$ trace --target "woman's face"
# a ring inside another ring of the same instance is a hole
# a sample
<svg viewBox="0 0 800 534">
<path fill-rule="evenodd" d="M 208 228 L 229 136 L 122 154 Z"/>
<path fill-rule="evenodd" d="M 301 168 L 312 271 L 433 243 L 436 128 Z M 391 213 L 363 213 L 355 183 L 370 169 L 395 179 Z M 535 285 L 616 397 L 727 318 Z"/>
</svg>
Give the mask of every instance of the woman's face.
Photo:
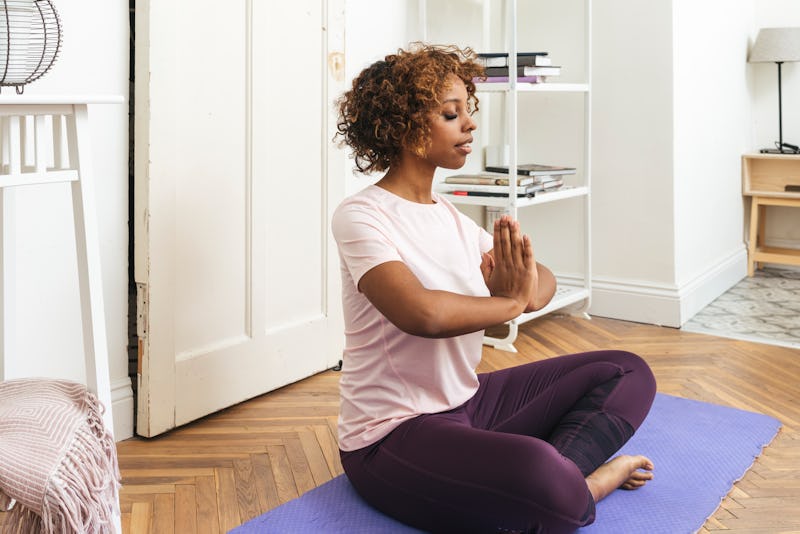
<svg viewBox="0 0 800 534">
<path fill-rule="evenodd" d="M 467 155 L 471 153 L 472 132 L 477 127 L 468 111 L 467 100 L 467 90 L 462 80 L 452 74 L 449 79 L 449 88 L 444 91 L 441 107 L 431 113 L 430 124 L 431 143 L 425 158 L 436 166 L 449 169 L 458 169 L 465 164 Z"/>
</svg>

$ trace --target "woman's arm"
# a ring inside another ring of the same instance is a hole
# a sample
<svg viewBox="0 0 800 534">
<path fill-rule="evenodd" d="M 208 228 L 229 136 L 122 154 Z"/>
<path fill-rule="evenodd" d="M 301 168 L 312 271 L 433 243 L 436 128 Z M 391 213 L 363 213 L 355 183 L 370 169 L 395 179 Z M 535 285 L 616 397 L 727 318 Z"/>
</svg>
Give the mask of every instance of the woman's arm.
<svg viewBox="0 0 800 534">
<path fill-rule="evenodd" d="M 536 264 L 537 276 L 537 283 L 531 293 L 528 305 L 525 310 L 525 312 L 535 311 L 541 309 L 551 301 L 556 291 L 556 280 L 552 272 L 545 266 L 537 262 Z"/>
<path fill-rule="evenodd" d="M 518 226 L 509 219 L 496 224 L 494 235 L 495 241 L 490 289 L 492 296 L 486 297 L 467 296 L 445 291 L 426 289 L 406 265 L 398 261 L 386 262 L 375 267 L 363 275 L 359 282 L 359 289 L 382 314 L 396 326 L 407 333 L 424 337 L 450 337 L 480 330 L 512 319 L 524 311 L 529 304 L 536 270 L 529 238 L 520 234 Z"/>
</svg>

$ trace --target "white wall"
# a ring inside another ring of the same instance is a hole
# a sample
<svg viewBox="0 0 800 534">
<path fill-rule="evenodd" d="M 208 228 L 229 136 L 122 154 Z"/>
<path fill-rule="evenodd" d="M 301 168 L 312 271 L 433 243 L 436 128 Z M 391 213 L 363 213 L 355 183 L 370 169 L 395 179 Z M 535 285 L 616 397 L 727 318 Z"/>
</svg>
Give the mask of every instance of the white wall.
<svg viewBox="0 0 800 534">
<path fill-rule="evenodd" d="M 800 6 L 793 2 L 755 2 L 751 0 L 661 0 L 644 4 L 630 0 L 595 2 L 594 85 L 594 156 L 593 207 L 595 292 L 591 313 L 610 317 L 678 326 L 746 275 L 744 200 L 741 195 L 741 155 L 769 145 L 776 132 L 776 109 L 764 109 L 763 95 L 769 74 L 776 76 L 774 64 L 767 74 L 762 65 L 746 63 L 748 48 L 760 26 L 799 25 Z M 775 210 L 769 214 L 767 242 L 800 247 L 797 213 Z M 793 111 L 784 111 L 784 138 L 789 140 L 792 129 L 799 134 L 800 103 Z M 800 75 L 797 71 L 784 81 L 784 96 L 797 92 Z M 767 96 L 775 107 L 775 91 Z M 764 123 L 772 124 L 773 132 L 765 131 Z"/>
<path fill-rule="evenodd" d="M 751 150 L 766 147 L 772 148 L 779 137 L 778 128 L 777 69 L 775 63 L 753 63 L 748 65 L 749 76 L 751 83 L 751 97 L 753 104 L 753 134 Z M 784 63 L 782 69 L 783 141 L 800 146 L 800 63 Z M 751 29 L 751 44 L 755 41 L 759 28 L 770 27 L 800 27 L 800 3 L 795 0 L 756 0 L 754 22 Z M 767 212 L 767 226 L 766 241 L 769 245 L 796 248 L 800 248 L 800 215 L 795 208 L 768 207 Z"/>
<path fill-rule="evenodd" d="M 748 88 L 747 63 L 748 41 L 753 19 L 753 0 L 706 0 L 693 2 L 673 2 L 674 137 L 675 283 L 681 292 L 681 323 L 745 276 L 743 232 L 743 202 L 741 194 L 741 170 L 740 155 L 751 150 L 751 102 Z M 716 24 L 722 11 L 725 15 L 725 24 Z M 696 290 L 687 289 L 694 285 Z"/>
<path fill-rule="evenodd" d="M 17 275 L 17 308 L 14 312 L 20 351 L 6 363 L 6 377 L 43 376 L 64 378 L 81 381 L 85 379 L 71 205 L 68 185 L 18 187 L 15 268 Z M 128 373 L 127 338 L 128 102 L 117 105 L 94 105 L 89 108 L 98 215 L 111 377 L 116 439 L 123 439 L 132 435 L 133 401 Z M 128 0 L 54 0 L 63 28 L 63 48 L 52 70 L 24 89 L 26 94 L 103 94 L 128 96 Z"/>
<path fill-rule="evenodd" d="M 670 0 L 639 2 L 635 0 L 609 0 L 594 3 L 593 82 L 593 153 L 592 196 L 593 269 L 594 288 L 591 313 L 607 316 L 663 324 L 664 309 L 674 306 L 675 259 L 675 195 L 673 151 L 674 147 L 672 47 L 673 24 Z"/>
<path fill-rule="evenodd" d="M 379 3 L 372 0 L 346 0 L 345 11 L 345 70 L 346 90 L 350 89 L 353 79 L 365 68 L 374 62 L 383 59 L 386 55 L 396 52 L 398 48 L 405 48 L 410 41 L 421 40 L 423 36 L 419 29 L 419 17 L 418 2 L 411 0 L 383 0 Z M 355 162 L 348 157 L 345 173 L 346 179 L 345 195 L 350 195 L 379 179 L 381 175 L 365 175 L 353 172 Z"/>
</svg>

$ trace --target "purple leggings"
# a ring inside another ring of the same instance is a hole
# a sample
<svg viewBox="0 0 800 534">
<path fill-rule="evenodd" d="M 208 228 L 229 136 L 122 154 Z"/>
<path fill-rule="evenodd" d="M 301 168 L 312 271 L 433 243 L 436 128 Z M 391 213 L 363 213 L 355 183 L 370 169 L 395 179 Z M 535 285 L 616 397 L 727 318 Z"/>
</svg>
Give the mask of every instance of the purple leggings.
<svg viewBox="0 0 800 534">
<path fill-rule="evenodd" d="M 452 411 L 422 415 L 405 422 L 376 444 L 354 451 L 340 453 L 344 470 L 358 493 L 375 508 L 413 527 L 432 532 L 476 533 L 515 532 L 571 532 L 594 521 L 595 507 L 584 478 L 605 462 L 631 437 L 649 411 L 656 389 L 654 377 L 646 363 L 637 355 L 621 351 L 597 351 L 548 359 L 480 375 L 480 387 L 472 399 Z"/>
</svg>

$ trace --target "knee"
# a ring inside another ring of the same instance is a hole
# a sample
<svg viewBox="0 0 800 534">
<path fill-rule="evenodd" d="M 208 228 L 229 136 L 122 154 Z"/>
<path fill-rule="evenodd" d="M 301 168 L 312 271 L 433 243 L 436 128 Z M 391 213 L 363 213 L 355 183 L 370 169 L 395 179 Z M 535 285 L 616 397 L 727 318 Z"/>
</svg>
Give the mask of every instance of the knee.
<svg viewBox="0 0 800 534">
<path fill-rule="evenodd" d="M 623 351 L 614 351 L 614 360 L 624 371 L 619 385 L 615 390 L 611 398 L 606 402 L 606 408 L 615 410 L 635 428 L 639 427 L 649 411 L 655 396 L 657 388 L 656 379 L 651 369 L 644 359 L 634 353 Z"/>
<path fill-rule="evenodd" d="M 626 351 L 612 351 L 611 360 L 618 364 L 622 369 L 624 375 L 631 375 L 631 377 L 642 389 L 643 393 L 649 391 L 651 392 L 651 398 L 655 394 L 656 388 L 656 379 L 650 367 L 642 357 L 634 353 Z"/>
<path fill-rule="evenodd" d="M 534 444 L 535 454 L 520 455 L 513 474 L 510 474 L 511 486 L 523 505 L 520 514 L 528 517 L 529 524 L 542 526 L 545 532 L 570 532 L 591 522 L 594 518 L 595 509 L 594 500 L 586 484 L 584 476 L 573 462 L 560 454 L 548 444 Z"/>
</svg>

